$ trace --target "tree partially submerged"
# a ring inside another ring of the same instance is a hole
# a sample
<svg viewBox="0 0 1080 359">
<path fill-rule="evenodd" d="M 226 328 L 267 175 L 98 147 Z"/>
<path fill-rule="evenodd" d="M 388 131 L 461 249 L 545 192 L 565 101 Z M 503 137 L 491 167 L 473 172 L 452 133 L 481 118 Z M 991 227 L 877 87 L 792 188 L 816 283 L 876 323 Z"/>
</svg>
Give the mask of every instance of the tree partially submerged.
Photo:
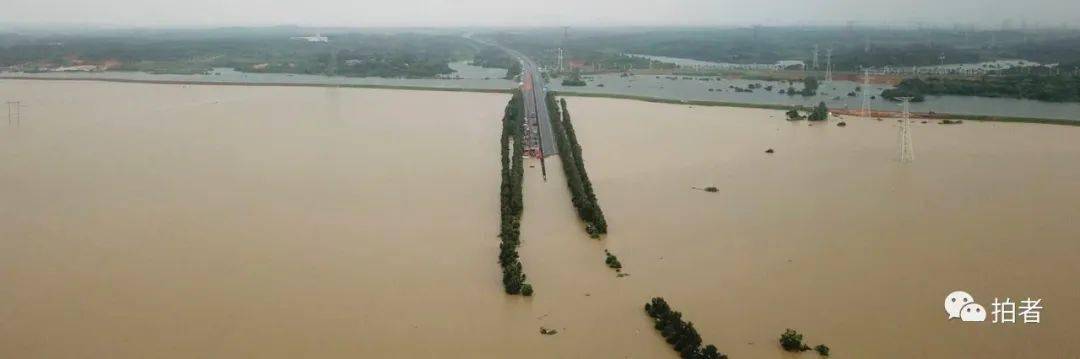
<svg viewBox="0 0 1080 359">
<path fill-rule="evenodd" d="M 807 118 L 810 121 L 824 121 L 828 119 L 829 113 L 827 108 L 824 102 L 820 102 L 809 115 Z"/>
<path fill-rule="evenodd" d="M 694 327 L 692 322 L 686 322 L 682 320 L 682 313 L 675 311 L 660 297 L 654 297 L 650 303 L 645 303 L 645 311 L 654 320 L 654 328 L 659 331 L 668 343 L 685 359 L 716 359 L 727 358 L 727 356 L 719 352 L 715 346 L 711 345 L 702 346 L 702 340 L 700 335 Z"/>
<path fill-rule="evenodd" d="M 788 328 L 779 338 L 779 343 L 784 350 L 792 352 L 797 352 L 810 350 L 809 346 L 803 343 L 803 335 L 792 329 Z"/>
<path fill-rule="evenodd" d="M 520 221 L 523 210 L 523 199 L 522 192 L 524 143 L 522 129 L 523 120 L 520 110 L 522 106 L 522 93 L 516 92 L 504 110 L 503 126 L 500 143 L 501 155 L 500 216 L 500 247 L 499 262 L 502 268 L 504 289 L 508 294 L 519 294 L 531 296 L 533 292 L 532 286 L 526 282 L 526 277 L 517 250 L 520 243 Z"/>
<path fill-rule="evenodd" d="M 806 117 L 801 115 L 798 108 L 793 108 L 785 113 L 786 117 L 788 121 L 797 121 L 804 120 L 805 118 Z"/>
<path fill-rule="evenodd" d="M 607 250 L 605 248 L 605 262 L 608 267 L 614 269 L 618 272 L 620 272 L 622 268 L 622 265 L 618 258 Z"/>
<path fill-rule="evenodd" d="M 607 233 L 607 223 L 594 192 L 583 162 L 581 145 L 578 141 L 564 99 L 557 105 L 553 95 L 549 93 L 546 99 L 548 105 L 554 138 L 557 146 L 573 204 L 579 216 L 586 224 L 586 230 L 591 237 L 596 238 Z"/>
</svg>

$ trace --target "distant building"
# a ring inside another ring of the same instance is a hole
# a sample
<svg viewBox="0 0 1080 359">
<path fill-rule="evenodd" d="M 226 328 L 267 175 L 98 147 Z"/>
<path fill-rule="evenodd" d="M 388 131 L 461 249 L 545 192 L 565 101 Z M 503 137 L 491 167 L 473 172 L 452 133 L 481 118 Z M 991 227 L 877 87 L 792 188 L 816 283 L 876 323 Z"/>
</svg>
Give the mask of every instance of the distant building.
<svg viewBox="0 0 1080 359">
<path fill-rule="evenodd" d="M 74 66 L 58 67 L 53 69 L 52 71 L 59 72 L 84 72 L 97 71 L 99 66 L 93 65 L 76 65 Z"/>
<path fill-rule="evenodd" d="M 567 61 L 567 66 L 571 69 L 581 69 L 585 68 L 586 64 L 586 60 L 576 60 L 572 59 Z"/>
<path fill-rule="evenodd" d="M 348 66 L 358 66 L 364 63 L 364 61 L 363 60 L 355 59 L 349 59 L 345 61 L 345 65 Z"/>
<path fill-rule="evenodd" d="M 293 37 L 290 39 L 299 40 L 303 40 L 309 42 L 329 43 L 329 38 L 320 34 L 316 34 L 315 36 Z"/>
<path fill-rule="evenodd" d="M 806 68 L 805 62 L 798 60 L 781 60 L 776 63 L 776 67 L 780 70 L 802 70 Z"/>
</svg>

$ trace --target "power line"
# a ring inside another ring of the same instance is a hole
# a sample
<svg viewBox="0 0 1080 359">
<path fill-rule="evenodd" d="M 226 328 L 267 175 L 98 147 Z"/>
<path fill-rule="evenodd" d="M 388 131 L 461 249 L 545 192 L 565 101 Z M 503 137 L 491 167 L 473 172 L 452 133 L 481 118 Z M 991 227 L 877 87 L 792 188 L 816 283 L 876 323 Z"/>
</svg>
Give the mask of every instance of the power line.
<svg viewBox="0 0 1080 359">
<path fill-rule="evenodd" d="M 903 102 L 903 117 L 899 132 L 899 140 L 900 144 L 899 151 L 899 162 L 904 163 L 908 163 L 913 162 L 914 157 L 913 152 L 913 148 L 910 127 L 910 116 L 909 105 L 913 97 L 896 97 Z"/>
<path fill-rule="evenodd" d="M 861 111 L 864 118 L 871 118 L 872 112 L 870 106 L 870 79 L 870 71 L 868 68 L 864 70 L 864 83 L 862 88 L 862 92 L 863 98 Z"/>
<path fill-rule="evenodd" d="M 826 76 L 826 82 L 832 82 L 833 79 L 832 74 L 831 55 L 832 57 L 832 48 L 828 48 L 830 49 L 827 49 L 827 57 L 826 55 L 827 62 L 826 69 L 826 73 L 825 78 Z"/>
<path fill-rule="evenodd" d="M 8 122 L 9 126 L 16 126 L 21 125 L 21 101 L 7 101 L 8 113 Z"/>
</svg>

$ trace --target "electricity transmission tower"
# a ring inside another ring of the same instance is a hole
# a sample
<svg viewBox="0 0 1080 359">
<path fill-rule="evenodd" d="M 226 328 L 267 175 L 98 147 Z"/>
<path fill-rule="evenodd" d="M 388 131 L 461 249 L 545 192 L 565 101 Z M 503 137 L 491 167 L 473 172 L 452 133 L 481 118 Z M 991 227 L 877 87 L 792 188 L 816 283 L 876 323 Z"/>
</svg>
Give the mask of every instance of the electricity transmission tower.
<svg viewBox="0 0 1080 359">
<path fill-rule="evenodd" d="M 560 73 L 566 71 L 565 64 L 565 50 L 566 44 L 568 37 L 568 31 L 569 27 L 563 27 L 564 32 L 560 44 L 557 55 L 558 64 L 557 68 Z"/>
<path fill-rule="evenodd" d="M 21 124 L 21 101 L 7 101 L 8 113 L 8 122 L 9 126 L 15 125 L 17 126 Z"/>
<path fill-rule="evenodd" d="M 914 161 L 913 148 L 910 127 L 910 114 L 909 107 L 910 101 L 914 97 L 896 97 L 903 102 L 903 117 L 899 131 L 899 140 L 900 144 L 899 151 L 899 162 L 904 163 L 909 163 Z"/>
<path fill-rule="evenodd" d="M 819 47 L 816 43 L 813 48 L 813 53 L 812 51 L 813 57 L 813 69 L 816 70 L 819 68 L 819 60 L 818 62 L 819 56 Z"/>
<path fill-rule="evenodd" d="M 861 111 L 863 118 L 870 118 L 872 114 L 870 102 L 870 87 L 869 89 L 870 81 L 869 82 L 870 74 L 870 69 L 864 69 L 864 81 L 862 91 L 863 98 Z"/>
<path fill-rule="evenodd" d="M 832 77 L 832 69 L 831 62 L 832 48 L 828 48 L 830 49 L 827 49 L 827 57 L 826 55 L 827 62 L 826 69 L 826 73 L 825 78 L 826 76 L 826 82 L 832 82 L 833 78 Z"/>
</svg>

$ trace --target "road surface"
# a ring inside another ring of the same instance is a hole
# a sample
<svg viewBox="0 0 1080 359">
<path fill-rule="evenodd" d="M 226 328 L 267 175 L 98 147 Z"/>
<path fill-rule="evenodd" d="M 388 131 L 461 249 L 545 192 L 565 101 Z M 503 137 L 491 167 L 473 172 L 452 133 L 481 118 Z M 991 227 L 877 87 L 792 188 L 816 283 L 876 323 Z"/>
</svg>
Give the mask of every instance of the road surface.
<svg viewBox="0 0 1080 359">
<path fill-rule="evenodd" d="M 557 150 L 553 140 L 553 135 L 548 108 L 545 99 L 547 86 L 537 64 L 523 54 L 515 50 L 507 48 L 501 45 L 472 37 L 472 34 L 467 34 L 463 37 L 483 44 L 497 47 L 519 60 L 522 64 L 521 88 L 523 96 L 526 118 L 531 126 L 538 126 L 540 136 L 539 140 L 542 153 L 544 157 L 556 155 Z"/>
<path fill-rule="evenodd" d="M 514 51 L 510 51 L 523 62 L 523 81 L 522 92 L 523 90 L 526 117 L 534 120 L 534 124 L 538 125 L 540 137 L 540 145 L 542 153 L 545 157 L 557 154 L 557 150 L 553 141 L 553 134 L 547 104 L 545 100 L 546 96 L 546 84 L 536 64 L 523 55 Z"/>
</svg>

